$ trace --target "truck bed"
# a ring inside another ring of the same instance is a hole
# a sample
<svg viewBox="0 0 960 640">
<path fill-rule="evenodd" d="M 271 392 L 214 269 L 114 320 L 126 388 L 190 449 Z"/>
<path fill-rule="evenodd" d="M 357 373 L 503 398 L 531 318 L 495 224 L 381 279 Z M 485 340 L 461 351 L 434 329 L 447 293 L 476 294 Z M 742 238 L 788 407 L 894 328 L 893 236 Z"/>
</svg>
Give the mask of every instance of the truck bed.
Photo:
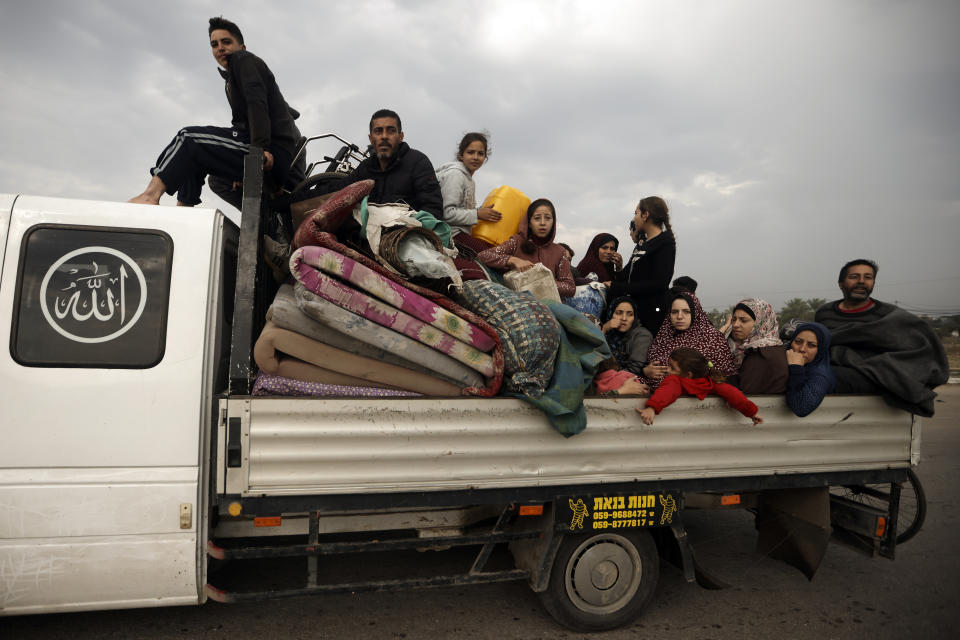
<svg viewBox="0 0 960 640">
<path fill-rule="evenodd" d="M 753 396 L 764 422 L 757 427 L 718 398 L 681 398 L 657 417 L 653 426 L 643 426 L 635 409 L 643 398 L 586 398 L 588 429 L 572 438 L 561 437 L 538 410 L 518 399 L 440 398 L 392 400 L 276 398 L 243 396 L 222 400 L 217 453 L 218 493 L 250 497 L 438 492 L 533 487 L 561 487 L 644 481 L 662 481 L 837 472 L 906 468 L 919 459 L 920 419 L 870 396 L 829 396 L 815 412 L 801 419 L 792 414 L 781 396 Z M 238 466 L 227 467 L 227 447 L 239 448 Z"/>
</svg>

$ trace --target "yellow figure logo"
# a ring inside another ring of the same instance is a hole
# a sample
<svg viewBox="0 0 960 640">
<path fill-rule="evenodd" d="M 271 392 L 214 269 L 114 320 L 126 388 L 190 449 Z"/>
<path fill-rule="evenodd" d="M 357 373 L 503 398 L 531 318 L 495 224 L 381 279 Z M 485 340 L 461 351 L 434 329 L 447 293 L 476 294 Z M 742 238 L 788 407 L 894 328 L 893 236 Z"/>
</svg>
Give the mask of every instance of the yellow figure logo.
<svg viewBox="0 0 960 640">
<path fill-rule="evenodd" d="M 661 525 L 669 523 L 672 523 L 673 514 L 677 511 L 677 505 L 672 495 L 659 496 L 660 503 L 663 508 L 663 512 L 660 521 Z"/>
<path fill-rule="evenodd" d="M 578 499 L 575 503 L 572 499 L 568 499 L 569 505 L 573 513 L 570 526 L 570 530 L 572 531 L 576 528 L 583 529 L 583 521 L 585 517 L 589 515 L 585 504 L 582 499 Z"/>
</svg>

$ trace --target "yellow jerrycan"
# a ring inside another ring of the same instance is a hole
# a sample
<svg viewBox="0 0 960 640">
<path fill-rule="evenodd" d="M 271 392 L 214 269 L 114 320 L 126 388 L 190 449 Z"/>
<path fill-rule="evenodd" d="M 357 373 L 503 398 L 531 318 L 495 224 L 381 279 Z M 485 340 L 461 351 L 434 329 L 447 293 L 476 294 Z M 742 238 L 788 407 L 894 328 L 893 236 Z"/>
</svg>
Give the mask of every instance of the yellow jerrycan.
<svg viewBox="0 0 960 640">
<path fill-rule="evenodd" d="M 471 235 L 494 245 L 500 245 L 517 232 L 521 220 L 525 215 L 532 200 L 520 191 L 510 186 L 501 186 L 491 191 L 484 201 L 482 206 L 492 208 L 503 214 L 498 222 L 480 221 L 471 228 Z"/>
</svg>

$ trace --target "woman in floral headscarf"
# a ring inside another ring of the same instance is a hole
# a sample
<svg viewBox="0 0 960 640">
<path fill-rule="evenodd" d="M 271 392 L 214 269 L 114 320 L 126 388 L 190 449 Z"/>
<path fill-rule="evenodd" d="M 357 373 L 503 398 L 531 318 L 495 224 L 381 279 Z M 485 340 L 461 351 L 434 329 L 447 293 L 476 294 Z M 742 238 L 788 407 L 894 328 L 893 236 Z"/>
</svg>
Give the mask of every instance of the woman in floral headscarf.
<svg viewBox="0 0 960 640">
<path fill-rule="evenodd" d="M 708 366 L 722 376 L 731 376 L 736 370 L 732 361 L 730 349 L 722 335 L 710 322 L 695 294 L 685 291 L 675 290 L 671 295 L 668 314 L 663 321 L 648 352 L 647 359 L 649 364 L 643 368 L 643 380 L 652 390 L 667 375 L 669 356 L 676 348 L 687 347 L 695 349 L 708 360 Z"/>
<path fill-rule="evenodd" d="M 775 312 L 767 301 L 749 297 L 738 302 L 724 331 L 731 353 L 734 365 L 737 369 L 737 374 L 728 379 L 729 383 L 739 387 L 745 394 L 780 394 L 786 391 L 788 373 L 785 349 L 779 337 L 779 328 Z"/>
</svg>

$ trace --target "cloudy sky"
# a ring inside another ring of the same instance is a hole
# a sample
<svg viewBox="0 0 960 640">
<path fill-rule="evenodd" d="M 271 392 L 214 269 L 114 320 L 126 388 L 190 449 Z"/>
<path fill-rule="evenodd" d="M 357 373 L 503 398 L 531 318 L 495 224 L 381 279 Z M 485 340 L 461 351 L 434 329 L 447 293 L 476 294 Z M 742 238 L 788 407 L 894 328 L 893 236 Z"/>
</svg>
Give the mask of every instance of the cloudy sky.
<svg viewBox="0 0 960 640">
<path fill-rule="evenodd" d="M 560 234 L 581 256 L 593 234 L 612 231 L 629 254 L 627 225 L 639 198 L 661 194 L 669 204 L 678 243 L 676 274 L 696 277 L 706 308 L 729 306 L 745 296 L 765 297 L 778 308 L 790 297 L 837 297 L 836 272 L 849 257 L 873 257 L 881 265 L 875 296 L 918 312 L 960 312 L 960 3 L 864 0 L 650 2 L 361 0 L 312 2 L 94 1 L 4 1 L 0 14 L 0 192 L 121 201 L 141 192 L 157 154 L 182 125 L 229 123 L 229 110 L 207 39 L 207 17 L 222 14 L 241 25 L 248 48 L 268 61 L 289 103 L 302 112 L 299 126 L 307 136 L 331 132 L 365 145 L 369 114 L 383 106 L 400 112 L 407 141 L 438 164 L 453 159 L 456 144 L 465 131 L 487 128 L 492 134 L 491 161 L 475 175 L 479 197 L 503 183 L 555 202 Z M 207 191 L 205 205 L 226 207 Z M 315 148 L 313 158 L 336 150 Z"/>
</svg>

